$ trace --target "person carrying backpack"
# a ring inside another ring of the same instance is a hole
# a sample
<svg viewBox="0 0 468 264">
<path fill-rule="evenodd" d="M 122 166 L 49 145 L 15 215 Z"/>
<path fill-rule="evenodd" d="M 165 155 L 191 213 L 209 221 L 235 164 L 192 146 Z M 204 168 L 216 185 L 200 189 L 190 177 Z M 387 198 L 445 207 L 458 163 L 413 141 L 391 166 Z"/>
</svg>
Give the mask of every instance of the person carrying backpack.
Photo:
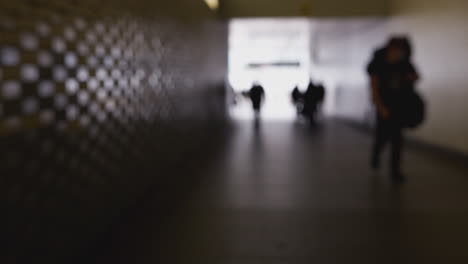
<svg viewBox="0 0 468 264">
<path fill-rule="evenodd" d="M 372 60 L 368 66 L 367 71 L 370 77 L 372 99 L 376 108 L 377 118 L 371 164 L 374 169 L 380 168 L 380 156 L 386 144 L 391 143 L 391 174 L 392 178 L 395 183 L 402 183 L 406 180 L 401 169 L 401 164 L 403 148 L 403 128 L 415 128 L 422 123 L 424 115 L 424 103 L 419 95 L 415 92 L 415 84 L 420 78 L 418 73 L 411 61 L 412 51 L 410 41 L 405 37 L 393 37 L 385 47 L 376 51 Z"/>
</svg>

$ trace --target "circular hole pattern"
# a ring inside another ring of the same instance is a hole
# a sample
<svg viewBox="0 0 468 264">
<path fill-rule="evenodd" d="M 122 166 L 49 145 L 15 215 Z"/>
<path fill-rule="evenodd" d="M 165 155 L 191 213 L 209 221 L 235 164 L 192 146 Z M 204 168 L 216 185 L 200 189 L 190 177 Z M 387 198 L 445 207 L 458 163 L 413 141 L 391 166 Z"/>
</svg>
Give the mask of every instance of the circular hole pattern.
<svg viewBox="0 0 468 264">
<path fill-rule="evenodd" d="M 107 91 L 103 90 L 99 90 L 97 93 L 97 96 L 98 100 L 103 101 L 105 101 L 107 98 Z"/>
<path fill-rule="evenodd" d="M 86 106 L 89 102 L 90 101 L 90 97 L 88 93 L 89 92 L 83 91 L 81 91 L 78 95 L 78 103 L 83 106 Z"/>
<path fill-rule="evenodd" d="M 39 22 L 36 27 L 36 31 L 38 32 L 40 36 L 45 37 L 49 35 L 51 31 L 51 30 L 49 25 L 43 22 Z"/>
<path fill-rule="evenodd" d="M 53 70 L 53 74 L 54 80 L 58 82 L 64 82 L 68 75 L 67 71 L 64 67 L 60 66 L 55 66 Z"/>
<path fill-rule="evenodd" d="M 114 58 L 113 58 L 110 56 L 106 56 L 104 59 L 104 65 L 109 68 L 113 67 L 114 65 Z"/>
<path fill-rule="evenodd" d="M 80 42 L 79 44 L 78 42 L 77 49 L 78 53 L 83 56 L 88 55 L 89 53 L 90 48 L 89 47 L 85 42 Z"/>
<path fill-rule="evenodd" d="M 4 99 L 18 99 L 21 95 L 22 90 L 21 87 L 20 83 L 15 81 L 9 81 L 4 83 L 3 82 L 1 94 Z"/>
<path fill-rule="evenodd" d="M 67 96 L 66 96 L 62 94 L 59 94 L 55 96 L 54 101 L 55 108 L 59 109 L 59 110 L 63 109 L 67 106 L 68 102 Z"/>
<path fill-rule="evenodd" d="M 38 40 L 36 36 L 32 34 L 28 33 L 25 33 L 20 36 L 20 39 L 21 45 L 24 49 L 29 50 L 33 50 L 37 49 L 38 45 Z"/>
<path fill-rule="evenodd" d="M 55 91 L 54 83 L 49 81 L 42 81 L 44 82 L 40 82 L 38 88 L 38 92 L 39 96 L 44 98 L 49 97 L 53 95 Z"/>
<path fill-rule="evenodd" d="M 52 44 L 52 48 L 55 52 L 60 53 L 61 53 L 65 52 L 66 48 L 66 45 L 63 39 L 57 37 L 53 39 Z"/>
<path fill-rule="evenodd" d="M 100 109 L 99 105 L 96 103 L 92 103 L 89 105 L 88 112 L 91 114 L 95 116 L 96 116 Z"/>
<path fill-rule="evenodd" d="M 67 41 L 74 41 L 76 37 L 76 33 L 73 28 L 69 27 L 67 27 L 64 32 L 64 36 Z"/>
<path fill-rule="evenodd" d="M 79 114 L 79 110 L 76 106 L 72 105 L 71 105 L 67 107 L 66 112 L 67 119 L 71 121 L 76 120 Z"/>
<path fill-rule="evenodd" d="M 116 109 L 116 105 L 115 101 L 111 100 L 110 100 L 106 102 L 106 110 L 110 112 L 114 111 Z"/>
<path fill-rule="evenodd" d="M 65 55 L 65 65 L 69 68 L 73 68 L 77 66 L 78 60 L 75 54 L 70 52 Z"/>
<path fill-rule="evenodd" d="M 84 19 L 80 18 L 76 18 L 74 23 L 76 28 L 79 30 L 82 30 L 86 28 L 86 23 Z"/>
<path fill-rule="evenodd" d="M 37 60 L 39 65 L 43 67 L 51 67 L 53 64 L 53 57 L 49 52 L 45 51 L 40 51 L 37 56 Z"/>
<path fill-rule="evenodd" d="M 77 72 L 77 78 L 80 82 L 84 82 L 88 80 L 89 78 L 89 73 L 87 69 L 83 67 L 81 68 L 79 68 Z"/>
<path fill-rule="evenodd" d="M 28 98 L 24 100 L 23 103 L 22 107 L 24 115 L 25 114 L 32 114 L 36 113 L 39 109 L 39 105 L 38 101 L 34 98 Z"/>
<path fill-rule="evenodd" d="M 99 86 L 99 82 L 96 79 L 92 78 L 88 80 L 88 85 L 87 83 L 88 89 L 90 89 L 91 91 L 95 91 L 97 90 Z"/>
<path fill-rule="evenodd" d="M 112 90 L 114 87 L 114 81 L 111 79 L 106 79 L 104 82 L 104 88 L 106 88 L 108 90 Z"/>
<path fill-rule="evenodd" d="M 87 58 L 87 62 L 88 66 L 93 67 L 93 68 L 99 65 L 99 61 L 96 57 L 92 56 L 91 56 Z"/>
<path fill-rule="evenodd" d="M 63 171 L 54 171 L 56 168 L 41 168 L 50 164 L 60 164 L 59 170 L 72 167 L 79 168 L 78 174 L 89 176 L 88 171 L 103 177 L 111 164 L 111 160 L 119 155 L 123 157 L 127 150 L 139 150 L 137 146 L 130 145 L 140 129 L 140 124 L 147 126 L 144 121 L 155 120 L 155 115 L 170 114 L 171 110 L 165 104 L 164 97 L 158 95 L 156 88 L 171 88 L 177 85 L 185 86 L 184 79 L 179 76 L 185 74 L 187 70 L 177 71 L 179 67 L 184 67 L 186 51 L 181 45 L 174 45 L 183 49 L 174 51 L 165 47 L 173 43 L 163 43 L 159 40 L 145 39 L 147 29 L 141 27 L 139 23 L 105 21 L 97 23 L 78 18 L 73 18 L 63 15 L 54 20 L 49 18 L 44 22 L 28 25 L 29 33 L 18 27 L 12 40 L 18 43 L 16 47 L 0 46 L 0 111 L 2 128 L 26 126 L 21 131 L 41 131 L 36 133 L 34 140 L 39 141 L 38 152 L 46 163 L 31 170 L 30 174 L 53 175 L 46 180 L 63 188 L 70 185 L 77 193 L 76 184 L 67 177 L 56 177 Z M 42 129 L 35 129 L 35 125 L 45 126 L 47 133 L 50 124 L 55 130 L 51 132 L 60 134 L 66 142 L 61 141 L 62 137 L 51 135 L 42 135 Z M 167 74 L 151 75 L 148 69 L 160 66 L 167 69 Z M 93 165 L 87 166 L 88 160 L 80 156 L 82 151 L 90 155 Z M 174 82 L 170 82 L 167 75 L 173 75 Z M 145 142 L 137 137 L 135 141 Z M 34 161 L 43 162 L 36 157 Z M 24 196 L 32 197 L 30 193 Z M 101 182 L 107 181 L 102 177 Z"/>
<path fill-rule="evenodd" d="M 98 44 L 97 46 L 96 44 L 95 50 L 95 54 L 100 57 L 104 56 L 106 54 L 106 50 L 103 45 Z"/>
<path fill-rule="evenodd" d="M 9 47 L 5 47 L 1 49 L 0 58 L 1 61 L 3 65 L 8 66 L 14 66 L 19 64 L 20 56 L 18 50 L 15 48 Z"/>
<path fill-rule="evenodd" d="M 90 125 L 91 123 L 91 118 L 89 116 L 85 115 L 84 115 L 80 117 L 80 124 L 81 126 L 86 127 Z"/>
<path fill-rule="evenodd" d="M 108 75 L 106 70 L 102 68 L 100 68 L 99 70 L 98 68 L 96 75 L 97 79 L 103 81 L 107 79 Z"/>
<path fill-rule="evenodd" d="M 23 65 L 21 70 L 22 80 L 28 82 L 37 82 L 39 79 L 39 73 L 38 69 L 35 65 L 29 64 L 25 64 L 27 65 Z"/>
<path fill-rule="evenodd" d="M 95 34 L 91 32 L 88 32 L 86 35 L 86 39 L 88 43 L 93 44 L 95 44 L 97 42 L 97 38 Z"/>
<path fill-rule="evenodd" d="M 41 123 L 45 124 L 49 124 L 53 122 L 55 119 L 55 113 L 51 110 L 42 110 L 39 117 Z"/>
<path fill-rule="evenodd" d="M 66 85 L 65 83 L 67 93 L 71 95 L 76 94 L 79 89 L 79 84 L 76 80 L 72 79 L 70 79 L 66 81 Z"/>
</svg>

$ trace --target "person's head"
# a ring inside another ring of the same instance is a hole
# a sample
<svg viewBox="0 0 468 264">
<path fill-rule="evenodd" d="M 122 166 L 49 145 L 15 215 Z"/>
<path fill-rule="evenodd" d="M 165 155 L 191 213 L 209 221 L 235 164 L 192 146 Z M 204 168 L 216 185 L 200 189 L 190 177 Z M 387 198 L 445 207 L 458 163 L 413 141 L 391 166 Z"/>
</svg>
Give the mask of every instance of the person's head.
<svg viewBox="0 0 468 264">
<path fill-rule="evenodd" d="M 389 42 L 386 49 L 386 61 L 389 63 L 394 64 L 399 63 L 405 60 L 406 54 L 407 56 L 405 49 L 405 42 L 402 38 L 398 37 L 392 37 Z"/>
<path fill-rule="evenodd" d="M 401 39 L 403 49 L 404 53 L 405 59 L 410 60 L 412 56 L 413 50 L 411 42 L 408 36 L 402 36 Z"/>
</svg>

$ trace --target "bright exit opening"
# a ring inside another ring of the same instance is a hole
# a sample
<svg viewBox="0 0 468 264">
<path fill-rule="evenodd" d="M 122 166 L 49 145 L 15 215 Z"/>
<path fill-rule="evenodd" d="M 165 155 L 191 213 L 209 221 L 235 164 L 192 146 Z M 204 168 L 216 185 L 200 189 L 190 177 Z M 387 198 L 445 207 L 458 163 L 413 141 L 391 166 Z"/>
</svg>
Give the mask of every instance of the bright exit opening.
<svg viewBox="0 0 468 264">
<path fill-rule="evenodd" d="M 237 119 L 251 119 L 253 115 L 250 101 L 242 95 L 242 92 L 248 91 L 254 82 L 258 82 L 264 87 L 266 94 L 265 101 L 262 111 L 262 118 L 269 120 L 293 120 L 296 116 L 296 110 L 291 101 L 291 92 L 297 85 L 302 91 L 306 88 L 310 79 L 311 63 L 311 24 L 309 19 L 237 19 L 230 22 L 229 49 L 229 82 L 236 95 L 236 103 L 231 109 L 231 115 Z"/>
</svg>

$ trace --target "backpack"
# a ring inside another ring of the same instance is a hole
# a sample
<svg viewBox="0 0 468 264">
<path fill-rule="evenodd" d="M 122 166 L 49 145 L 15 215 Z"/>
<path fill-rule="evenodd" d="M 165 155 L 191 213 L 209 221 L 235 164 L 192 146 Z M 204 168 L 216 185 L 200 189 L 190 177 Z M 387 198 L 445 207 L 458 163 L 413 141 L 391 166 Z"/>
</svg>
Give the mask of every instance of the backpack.
<svg viewBox="0 0 468 264">
<path fill-rule="evenodd" d="M 409 129 L 414 129 L 420 126 L 424 123 L 426 116 L 426 106 L 425 102 L 421 96 L 414 90 L 412 90 L 403 97 L 401 111 L 400 115 L 401 127 Z"/>
</svg>

